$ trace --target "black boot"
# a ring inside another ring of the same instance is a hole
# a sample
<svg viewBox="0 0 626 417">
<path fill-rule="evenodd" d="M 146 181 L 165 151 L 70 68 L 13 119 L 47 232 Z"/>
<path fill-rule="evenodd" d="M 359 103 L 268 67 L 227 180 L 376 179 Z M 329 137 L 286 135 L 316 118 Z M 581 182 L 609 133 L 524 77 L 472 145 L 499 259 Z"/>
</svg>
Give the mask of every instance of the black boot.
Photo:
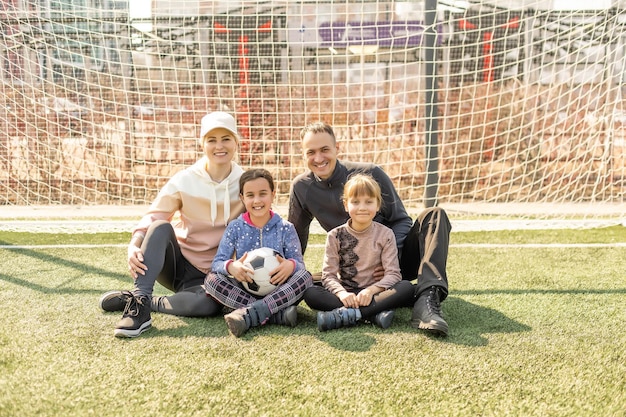
<svg viewBox="0 0 626 417">
<path fill-rule="evenodd" d="M 274 324 L 286 326 L 291 327 L 295 327 L 297 324 L 297 307 L 294 305 L 292 305 L 270 316 L 269 321 L 270 324 Z"/>
<path fill-rule="evenodd" d="M 355 326 L 362 317 L 360 309 L 342 307 L 326 312 L 317 312 L 317 322 L 319 331 L 323 331 L 345 327 Z"/>
<path fill-rule="evenodd" d="M 237 309 L 230 313 L 224 316 L 226 322 L 229 330 L 234 336 L 239 337 L 243 335 L 250 327 L 256 327 L 264 324 L 271 318 L 271 313 L 268 306 L 261 299 L 251 304 L 246 307 Z"/>
<path fill-rule="evenodd" d="M 448 325 L 442 316 L 440 300 L 440 288 L 433 286 L 421 293 L 416 301 L 412 312 L 411 323 L 412 327 L 430 331 L 437 336 L 447 336 L 448 332 Z"/>
</svg>

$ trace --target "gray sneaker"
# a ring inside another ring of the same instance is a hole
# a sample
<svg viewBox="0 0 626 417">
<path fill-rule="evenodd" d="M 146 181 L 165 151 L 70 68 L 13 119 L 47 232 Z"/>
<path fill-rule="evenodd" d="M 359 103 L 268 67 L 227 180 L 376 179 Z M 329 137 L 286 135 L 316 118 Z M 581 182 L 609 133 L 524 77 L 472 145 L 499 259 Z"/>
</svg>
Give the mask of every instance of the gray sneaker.
<svg viewBox="0 0 626 417">
<path fill-rule="evenodd" d="M 380 312 L 376 315 L 372 321 L 375 325 L 383 329 L 386 329 L 390 327 L 392 323 L 395 314 L 394 310 L 387 310 Z"/>
<path fill-rule="evenodd" d="M 355 326 L 363 318 L 360 309 L 341 307 L 330 311 L 317 311 L 317 323 L 319 331 L 325 331 L 329 330 Z"/>
<path fill-rule="evenodd" d="M 272 315 L 269 319 L 269 323 L 281 325 L 291 327 L 295 327 L 297 324 L 297 307 L 294 305 L 292 305 Z"/>
<path fill-rule="evenodd" d="M 244 308 L 239 308 L 224 316 L 227 326 L 231 334 L 237 337 L 241 337 L 242 335 L 246 333 L 250 326 L 247 310 Z M 248 320 L 245 319 L 248 318 Z"/>
<path fill-rule="evenodd" d="M 129 299 L 132 297 L 132 293 L 128 291 L 109 291 L 101 296 L 99 303 L 100 308 L 105 311 L 110 312 L 123 312 Z"/>
</svg>

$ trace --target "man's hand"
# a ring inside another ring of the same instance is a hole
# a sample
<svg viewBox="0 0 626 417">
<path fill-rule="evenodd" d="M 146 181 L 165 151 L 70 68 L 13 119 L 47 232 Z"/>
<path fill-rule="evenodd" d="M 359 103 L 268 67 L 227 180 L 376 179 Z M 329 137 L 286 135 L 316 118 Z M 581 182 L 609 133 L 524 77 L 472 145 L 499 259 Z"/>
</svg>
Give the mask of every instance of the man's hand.
<svg viewBox="0 0 626 417">
<path fill-rule="evenodd" d="M 373 277 L 377 280 L 379 280 L 383 278 L 385 273 L 384 269 L 382 265 L 380 265 L 376 267 L 373 272 Z"/>
</svg>

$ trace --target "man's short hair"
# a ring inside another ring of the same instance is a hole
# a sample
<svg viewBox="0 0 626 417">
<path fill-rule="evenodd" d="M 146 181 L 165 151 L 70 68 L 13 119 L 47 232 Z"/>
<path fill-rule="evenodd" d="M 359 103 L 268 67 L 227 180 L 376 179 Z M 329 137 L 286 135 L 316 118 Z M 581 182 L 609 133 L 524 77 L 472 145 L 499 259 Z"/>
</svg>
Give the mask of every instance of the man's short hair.
<svg viewBox="0 0 626 417">
<path fill-rule="evenodd" d="M 305 135 L 308 133 L 328 133 L 332 138 L 334 144 L 336 143 L 336 139 L 335 134 L 333 129 L 330 125 L 325 122 L 321 121 L 316 121 L 305 126 L 301 131 L 300 135 L 300 139 L 303 140 Z"/>
</svg>

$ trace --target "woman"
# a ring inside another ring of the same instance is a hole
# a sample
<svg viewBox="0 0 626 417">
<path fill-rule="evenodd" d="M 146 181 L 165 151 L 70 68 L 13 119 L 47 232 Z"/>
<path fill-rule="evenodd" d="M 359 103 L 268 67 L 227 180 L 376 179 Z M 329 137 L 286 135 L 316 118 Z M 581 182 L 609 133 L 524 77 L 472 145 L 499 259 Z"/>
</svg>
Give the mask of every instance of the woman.
<svg viewBox="0 0 626 417">
<path fill-rule="evenodd" d="M 132 238 L 128 248 L 128 269 L 134 280 L 134 289 L 130 291 L 111 291 L 101 296 L 100 305 L 104 311 L 123 311 L 122 318 L 115 327 L 114 335 L 118 337 L 136 337 L 151 327 L 151 311 L 183 316 L 198 317 L 213 316 L 221 312 L 222 306 L 215 300 L 207 296 L 202 285 L 206 275 L 210 271 L 212 262 L 227 224 L 243 212 L 243 205 L 239 197 L 239 178 L 244 171 L 233 161 L 237 151 L 239 140 L 235 119 L 229 113 L 213 112 L 202 117 L 200 140 L 205 155 L 193 165 L 174 175 L 161 190 L 147 213 L 132 231 Z M 168 296 L 152 297 L 155 281 L 176 294 Z M 179 220 L 175 223 L 171 223 L 176 213 Z"/>
</svg>

